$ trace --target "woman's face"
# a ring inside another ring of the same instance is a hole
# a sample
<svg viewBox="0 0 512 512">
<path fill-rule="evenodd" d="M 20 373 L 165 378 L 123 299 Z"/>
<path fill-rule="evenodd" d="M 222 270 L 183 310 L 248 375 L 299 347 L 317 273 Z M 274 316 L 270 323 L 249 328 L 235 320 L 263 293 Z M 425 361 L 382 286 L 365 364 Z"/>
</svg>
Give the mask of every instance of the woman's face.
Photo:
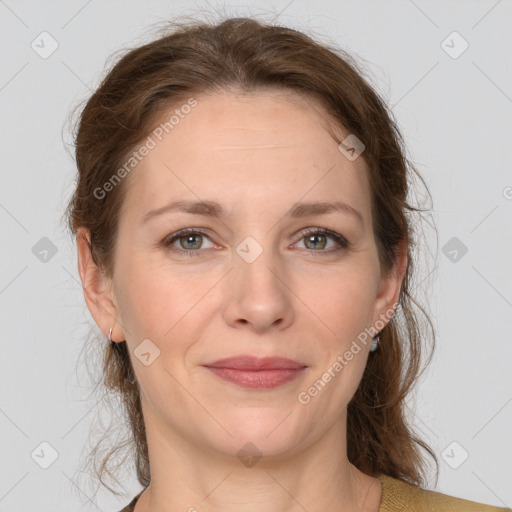
<svg viewBox="0 0 512 512">
<path fill-rule="evenodd" d="M 348 159 L 324 127 L 326 116 L 317 104 L 286 92 L 260 92 L 241 96 L 226 92 L 196 98 L 197 104 L 162 138 L 151 135 L 156 144 L 127 178 L 128 191 L 120 218 L 111 291 L 117 320 L 111 338 L 127 342 L 141 391 L 147 431 L 182 438 L 204 449 L 235 455 L 252 444 L 265 456 L 288 454 L 314 443 L 333 427 L 343 430 L 347 405 L 359 385 L 369 352 L 369 335 L 349 361 L 344 355 L 363 332 L 376 324 L 397 300 L 402 273 L 382 281 L 371 220 L 369 183 L 364 158 Z M 247 355 L 257 357 L 283 357 L 299 362 L 305 369 L 291 373 L 295 378 L 274 387 L 249 387 L 226 380 L 204 365 L 221 359 Z M 93 313 L 105 333 L 115 324 L 104 308 Z M 343 209 L 324 209 L 307 205 L 344 203 L 359 214 Z M 166 207 L 178 201 L 196 205 L 188 211 Z M 172 235 L 187 227 L 192 233 Z M 210 202 L 219 204 L 218 209 L 205 206 Z"/>
</svg>

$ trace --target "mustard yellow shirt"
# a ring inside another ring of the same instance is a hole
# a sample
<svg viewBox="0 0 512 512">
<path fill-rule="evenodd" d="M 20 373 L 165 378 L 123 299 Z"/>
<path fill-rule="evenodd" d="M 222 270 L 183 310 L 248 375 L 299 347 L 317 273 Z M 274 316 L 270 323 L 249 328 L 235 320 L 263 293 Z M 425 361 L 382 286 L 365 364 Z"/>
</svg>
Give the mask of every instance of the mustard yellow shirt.
<svg viewBox="0 0 512 512">
<path fill-rule="evenodd" d="M 507 512 L 511 512 L 512 509 L 487 505 L 451 496 L 437 492 L 423 489 L 417 487 L 386 475 L 379 475 L 382 485 L 382 495 L 379 508 L 379 512 Z M 142 492 L 142 490 L 127 506 L 119 512 L 133 512 L 137 500 Z"/>
<path fill-rule="evenodd" d="M 437 492 L 423 489 L 417 487 L 386 475 L 380 475 L 379 477 L 382 483 L 382 496 L 379 508 L 379 512 L 490 512 L 500 512 L 511 511 L 511 509 L 487 505 L 451 496 Z"/>
</svg>

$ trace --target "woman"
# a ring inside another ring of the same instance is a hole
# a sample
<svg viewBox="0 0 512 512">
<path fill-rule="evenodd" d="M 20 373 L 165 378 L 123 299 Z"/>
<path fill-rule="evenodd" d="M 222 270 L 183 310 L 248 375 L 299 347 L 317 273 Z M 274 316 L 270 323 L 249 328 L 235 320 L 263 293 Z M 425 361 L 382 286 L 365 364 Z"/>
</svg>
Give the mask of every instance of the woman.
<svg viewBox="0 0 512 512">
<path fill-rule="evenodd" d="M 76 137 L 77 185 L 68 209 L 70 226 L 77 239 L 79 270 L 88 309 L 109 342 L 105 350 L 105 386 L 120 393 L 131 427 L 138 480 L 145 489 L 122 511 L 341 510 L 345 511 L 504 510 L 425 490 L 425 463 L 420 447 L 437 460 L 432 450 L 413 434 L 405 419 L 405 398 L 419 374 L 422 334 L 409 292 L 412 269 L 413 229 L 408 213 L 421 211 L 406 202 L 412 167 L 405 158 L 400 133 L 383 103 L 348 56 L 328 48 L 291 29 L 237 17 L 214 26 L 193 22 L 126 54 L 108 74 L 82 111 Z"/>
</svg>

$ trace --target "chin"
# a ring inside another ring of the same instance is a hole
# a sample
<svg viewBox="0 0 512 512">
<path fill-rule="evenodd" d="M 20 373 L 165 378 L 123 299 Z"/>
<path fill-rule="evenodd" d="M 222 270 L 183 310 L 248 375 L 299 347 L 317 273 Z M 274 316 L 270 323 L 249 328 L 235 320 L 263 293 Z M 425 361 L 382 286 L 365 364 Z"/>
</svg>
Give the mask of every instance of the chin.
<svg viewBox="0 0 512 512">
<path fill-rule="evenodd" d="M 253 456 L 277 457 L 288 453 L 292 450 L 297 448 L 298 441 L 301 437 L 301 432 L 292 432 L 293 423 L 285 419 L 287 415 L 277 411 L 272 411 L 267 414 L 261 411 L 248 412 L 243 418 L 233 418 L 230 422 L 226 417 L 221 423 L 224 429 L 216 429 L 215 439 L 211 437 L 212 430 L 210 429 L 204 441 L 217 451 L 234 456 L 242 457 L 246 455 Z"/>
</svg>

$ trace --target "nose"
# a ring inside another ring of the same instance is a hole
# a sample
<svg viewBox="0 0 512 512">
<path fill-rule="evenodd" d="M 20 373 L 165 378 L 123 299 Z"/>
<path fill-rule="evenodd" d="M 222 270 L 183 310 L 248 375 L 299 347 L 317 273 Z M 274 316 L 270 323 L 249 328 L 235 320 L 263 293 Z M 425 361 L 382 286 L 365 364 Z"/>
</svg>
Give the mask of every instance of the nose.
<svg viewBox="0 0 512 512">
<path fill-rule="evenodd" d="M 231 327 L 248 329 L 256 333 L 262 333 L 273 330 L 283 330 L 292 324 L 294 320 L 294 312 L 290 279 L 284 267 L 270 250 L 264 250 L 255 261 L 249 262 L 235 254 L 233 261 L 234 268 L 230 271 L 224 286 L 226 301 L 224 312 L 225 320 Z"/>
</svg>

